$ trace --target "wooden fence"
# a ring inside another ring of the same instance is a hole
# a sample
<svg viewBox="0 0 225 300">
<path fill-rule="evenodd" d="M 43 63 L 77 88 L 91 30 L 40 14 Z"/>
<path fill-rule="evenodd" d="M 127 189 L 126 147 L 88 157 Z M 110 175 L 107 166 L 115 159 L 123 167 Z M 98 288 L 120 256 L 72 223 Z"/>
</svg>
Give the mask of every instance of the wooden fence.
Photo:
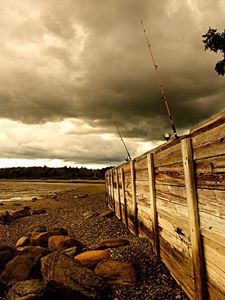
<svg viewBox="0 0 225 300">
<path fill-rule="evenodd" d="M 106 190 L 108 205 L 114 210 L 116 215 L 129 229 L 133 233 L 140 236 L 149 238 L 156 254 L 161 257 L 173 276 L 191 299 L 225 299 L 225 111 L 192 129 L 189 134 L 170 141 L 132 160 L 110 170 L 106 174 Z"/>
</svg>

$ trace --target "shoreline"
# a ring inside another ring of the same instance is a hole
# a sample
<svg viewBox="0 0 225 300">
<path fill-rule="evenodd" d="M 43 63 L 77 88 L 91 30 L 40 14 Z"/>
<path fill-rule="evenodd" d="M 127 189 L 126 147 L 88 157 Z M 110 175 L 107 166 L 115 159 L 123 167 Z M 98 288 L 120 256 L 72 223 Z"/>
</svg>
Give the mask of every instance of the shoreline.
<svg viewBox="0 0 225 300">
<path fill-rule="evenodd" d="M 114 216 L 110 218 L 103 218 L 97 215 L 85 220 L 83 216 L 86 211 L 94 211 L 100 213 L 107 208 L 104 199 L 104 189 L 94 191 L 89 189 L 85 190 L 82 186 L 80 189 L 56 193 L 56 198 L 50 197 L 45 197 L 35 202 L 31 202 L 32 208 L 46 208 L 46 213 L 37 216 L 33 215 L 16 220 L 13 220 L 11 224 L 7 225 L 0 225 L 0 245 L 5 245 L 14 246 L 19 237 L 25 236 L 31 227 L 35 225 L 44 225 L 49 229 L 55 227 L 62 227 L 68 230 L 70 236 L 81 241 L 88 247 L 98 242 L 103 239 L 116 238 L 120 238 L 127 239 L 131 244 L 123 247 L 109 249 L 113 259 L 126 261 L 134 264 L 137 270 L 138 276 L 136 284 L 128 286 L 116 285 L 112 287 L 106 299 L 132 300 L 169 299 L 189 299 L 174 280 L 165 266 L 155 255 L 153 251 L 150 243 L 147 239 L 143 239 L 133 236 L 121 222 Z"/>
</svg>

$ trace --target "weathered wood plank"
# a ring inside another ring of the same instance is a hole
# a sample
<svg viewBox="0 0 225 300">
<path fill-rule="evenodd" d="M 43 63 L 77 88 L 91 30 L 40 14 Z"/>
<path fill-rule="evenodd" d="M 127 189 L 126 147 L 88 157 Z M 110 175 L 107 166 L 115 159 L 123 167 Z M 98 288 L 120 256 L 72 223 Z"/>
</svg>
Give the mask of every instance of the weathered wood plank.
<svg viewBox="0 0 225 300">
<path fill-rule="evenodd" d="M 205 216 L 210 219 L 210 215 L 212 215 L 220 218 L 224 223 L 225 217 L 225 207 L 224 203 L 225 195 L 225 191 L 215 190 L 211 190 L 197 189 L 199 204 L 199 211 L 205 213 L 209 214 L 209 216 Z"/>
<path fill-rule="evenodd" d="M 120 192 L 119 177 L 118 169 L 115 170 L 116 174 L 116 180 L 117 196 L 119 209 L 119 213 L 118 217 L 121 221 L 122 219 L 122 209 L 121 205 Z"/>
<path fill-rule="evenodd" d="M 114 190 L 114 182 L 113 178 L 114 174 L 113 176 L 113 171 L 111 171 L 111 189 L 112 193 L 111 191 L 113 202 L 112 200 L 113 204 L 112 202 L 113 206 L 114 207 L 112 207 L 115 214 L 115 205 Z"/>
<path fill-rule="evenodd" d="M 194 160 L 195 160 L 212 157 L 222 155 L 224 155 L 225 143 L 225 123 L 211 130 L 210 130 L 195 136 L 192 139 L 194 152 L 193 150 Z"/>
<path fill-rule="evenodd" d="M 154 162 L 154 158 L 152 153 L 149 153 L 147 156 L 148 171 L 149 181 L 149 191 L 150 201 L 151 211 L 152 213 L 150 217 L 152 221 L 153 235 L 153 242 L 155 254 L 159 257 L 160 255 L 159 235 L 158 226 L 158 221 L 157 210 L 156 199 L 155 180 Z"/>
<path fill-rule="evenodd" d="M 179 143 L 175 145 L 162 151 L 155 154 L 154 155 L 154 164 L 156 168 L 160 166 L 166 166 L 171 165 L 182 162 L 182 157 L 180 145 Z"/>
<path fill-rule="evenodd" d="M 196 173 L 197 187 L 203 189 L 221 190 L 225 191 L 225 155 L 220 156 L 208 158 L 206 159 L 197 160 L 195 164 L 196 169 Z"/>
<path fill-rule="evenodd" d="M 165 212 L 165 213 L 175 217 L 176 218 L 184 219 L 187 223 L 188 225 L 188 216 L 189 218 L 188 210 L 187 206 L 184 206 L 179 204 L 173 203 L 169 201 L 162 200 L 161 198 L 156 197 L 157 205 L 157 209 L 161 211 L 161 212 Z"/>
<path fill-rule="evenodd" d="M 125 190 L 124 175 L 124 171 L 122 167 L 121 169 L 121 174 L 122 190 L 122 195 L 124 206 L 124 217 L 123 219 L 126 226 L 127 228 L 128 226 L 128 220 L 127 205 L 127 200 L 125 194 Z"/>
<path fill-rule="evenodd" d="M 182 152 L 184 171 L 186 191 L 187 193 L 187 199 L 189 215 L 189 219 L 192 249 L 193 265 L 194 272 L 195 286 L 196 299 L 205 299 L 207 293 L 206 292 L 204 273 L 205 265 L 202 246 L 201 242 L 198 210 L 197 203 L 197 194 L 195 184 L 194 170 L 192 149 L 191 138 L 186 138 L 181 141 Z"/>
<path fill-rule="evenodd" d="M 172 203 L 179 204 L 187 207 L 186 195 L 186 191 L 185 187 L 174 186 L 164 185 L 156 185 L 156 197 L 164 201 L 168 201 Z"/>
<path fill-rule="evenodd" d="M 138 158 L 137 157 L 134 161 L 134 165 L 136 173 L 143 170 L 147 170 L 147 158 L 145 155 L 144 157 Z"/>
<path fill-rule="evenodd" d="M 190 129 L 190 133 L 195 133 L 193 132 L 199 131 L 205 129 L 208 131 L 208 129 L 207 127 L 212 125 L 215 124 L 216 128 L 219 124 L 224 123 L 225 123 L 225 111 L 222 111 L 215 115 L 214 115 L 206 120 L 205 120 L 200 123 L 199 123 Z"/>
<path fill-rule="evenodd" d="M 159 167 L 155 168 L 155 172 L 156 184 L 168 185 L 173 186 L 185 186 L 184 181 L 184 176 L 183 165 L 182 163 L 178 163 L 172 165 Z"/>
<path fill-rule="evenodd" d="M 162 235 L 161 231 L 165 231 L 167 232 L 172 236 L 174 237 L 173 241 L 174 243 L 173 245 L 171 244 L 171 246 L 177 247 L 180 251 L 185 252 L 187 256 L 192 256 L 191 247 L 190 234 L 187 220 L 182 219 L 176 216 L 174 217 L 168 213 L 158 210 L 158 225 L 160 229 L 160 234 Z M 172 243 L 173 242 L 169 240 L 167 242 Z"/>
<path fill-rule="evenodd" d="M 133 208 L 134 222 L 135 230 L 135 234 L 138 235 L 138 212 L 137 208 L 136 193 L 135 175 L 135 173 L 134 163 L 131 159 L 130 164 L 131 173 L 132 185 L 132 192 Z"/>
<path fill-rule="evenodd" d="M 205 233 L 207 230 L 211 240 L 212 238 L 213 240 L 213 235 L 217 236 L 218 240 L 220 236 L 225 242 L 225 220 L 220 217 L 219 217 L 205 213 L 206 212 L 200 212 L 199 215 L 200 219 L 201 231 Z"/>
<path fill-rule="evenodd" d="M 190 260 L 184 255 L 171 246 L 165 239 L 160 237 L 160 255 L 162 259 L 170 271 L 172 269 L 172 273 L 175 279 L 184 290 L 191 299 L 196 299 L 195 296 L 195 292 L 193 275 L 192 266 L 191 260 Z"/>
<path fill-rule="evenodd" d="M 148 179 L 148 171 L 147 169 L 143 170 L 138 170 L 138 172 L 135 168 L 136 176 L 136 181 L 147 181 Z"/>
</svg>

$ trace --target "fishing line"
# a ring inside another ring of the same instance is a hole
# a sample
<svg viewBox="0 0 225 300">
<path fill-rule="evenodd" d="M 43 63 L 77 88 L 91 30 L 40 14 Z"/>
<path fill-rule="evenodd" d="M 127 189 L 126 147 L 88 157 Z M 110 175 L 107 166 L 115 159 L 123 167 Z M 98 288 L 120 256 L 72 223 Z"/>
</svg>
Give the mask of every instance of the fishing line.
<svg viewBox="0 0 225 300">
<path fill-rule="evenodd" d="M 131 156 L 129 152 L 125 142 L 123 138 L 120 130 L 116 122 L 113 117 L 111 109 L 108 103 L 104 100 L 104 103 L 106 107 L 109 114 L 109 116 L 113 124 L 116 129 L 122 143 L 124 147 L 127 154 L 127 158 L 129 161 L 132 160 Z"/>
</svg>

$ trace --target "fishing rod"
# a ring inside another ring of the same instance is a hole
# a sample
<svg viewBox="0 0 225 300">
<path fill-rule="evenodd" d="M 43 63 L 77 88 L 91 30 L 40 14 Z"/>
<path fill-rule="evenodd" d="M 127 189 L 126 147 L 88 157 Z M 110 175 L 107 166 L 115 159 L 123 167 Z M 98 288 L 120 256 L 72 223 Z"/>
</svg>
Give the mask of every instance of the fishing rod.
<svg viewBox="0 0 225 300">
<path fill-rule="evenodd" d="M 164 86 L 163 85 L 160 75 L 159 69 L 159 65 L 156 64 L 151 47 L 151 45 L 148 39 L 146 30 L 143 23 L 143 20 L 141 20 L 141 23 L 142 27 L 148 47 L 152 60 L 156 74 L 156 77 L 159 84 L 160 90 L 162 95 L 162 99 L 166 107 L 167 112 L 170 122 L 174 135 L 175 139 L 176 138 L 178 137 L 173 119 L 169 106 L 166 95 Z"/>
<path fill-rule="evenodd" d="M 112 121 L 112 122 L 116 129 L 122 143 L 124 147 L 127 154 L 127 158 L 129 161 L 132 160 L 132 159 L 127 147 L 123 138 L 120 130 L 116 122 L 113 117 L 111 110 L 109 106 L 106 102 L 104 99 L 104 101 L 105 105 L 108 111 L 110 118 Z"/>
</svg>

